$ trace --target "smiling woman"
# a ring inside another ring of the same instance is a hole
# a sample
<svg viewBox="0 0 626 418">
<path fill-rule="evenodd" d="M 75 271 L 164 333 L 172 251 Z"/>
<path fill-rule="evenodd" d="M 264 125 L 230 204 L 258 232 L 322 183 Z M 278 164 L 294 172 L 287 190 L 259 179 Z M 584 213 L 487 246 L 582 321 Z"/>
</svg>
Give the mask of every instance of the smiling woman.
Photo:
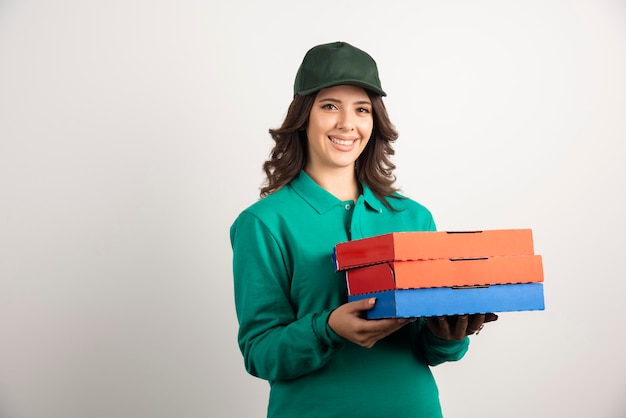
<svg viewBox="0 0 626 418">
<path fill-rule="evenodd" d="M 340 85 L 321 90 L 317 95 L 310 113 L 308 125 L 306 132 L 309 158 L 305 166 L 305 171 L 319 185 L 340 199 L 345 200 L 356 200 L 358 196 L 358 186 L 356 178 L 353 173 L 355 162 L 367 145 L 373 130 L 373 120 L 371 112 L 372 105 L 366 92 L 362 87 L 346 85 Z M 349 183 L 340 183 L 335 181 L 339 178 L 351 179 Z"/>
<path fill-rule="evenodd" d="M 316 46 L 307 52 L 296 77 L 293 100 L 281 128 L 269 130 L 276 144 L 264 166 L 268 182 L 261 190 L 261 199 L 242 212 L 231 226 L 236 309 L 239 323 L 238 341 L 248 373 L 270 381 L 271 390 L 268 411 L 270 417 L 441 417 L 438 390 L 429 367 L 462 358 L 468 347 L 468 330 L 479 329 L 486 320 L 485 315 L 432 319 L 416 318 L 365 320 L 362 313 L 374 307 L 376 299 L 347 303 L 344 273 L 335 271 L 330 255 L 336 243 L 390 232 L 435 230 L 435 225 L 430 211 L 417 202 L 399 194 L 394 185 L 393 144 L 398 135 L 388 117 L 375 61 L 365 52 L 343 41 Z"/>
</svg>

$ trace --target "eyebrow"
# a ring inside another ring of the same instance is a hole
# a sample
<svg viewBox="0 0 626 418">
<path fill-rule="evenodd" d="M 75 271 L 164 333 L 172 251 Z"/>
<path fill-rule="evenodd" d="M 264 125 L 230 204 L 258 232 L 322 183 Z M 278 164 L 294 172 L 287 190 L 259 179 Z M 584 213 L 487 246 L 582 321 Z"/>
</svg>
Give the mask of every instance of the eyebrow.
<svg viewBox="0 0 626 418">
<path fill-rule="evenodd" d="M 322 98 L 317 101 L 320 102 L 324 102 L 326 101 L 336 103 L 342 103 L 341 100 L 330 97 L 326 98 Z M 362 101 L 358 101 L 353 103 L 353 104 L 366 105 L 371 105 L 373 104 L 369 101 L 364 100 Z"/>
</svg>

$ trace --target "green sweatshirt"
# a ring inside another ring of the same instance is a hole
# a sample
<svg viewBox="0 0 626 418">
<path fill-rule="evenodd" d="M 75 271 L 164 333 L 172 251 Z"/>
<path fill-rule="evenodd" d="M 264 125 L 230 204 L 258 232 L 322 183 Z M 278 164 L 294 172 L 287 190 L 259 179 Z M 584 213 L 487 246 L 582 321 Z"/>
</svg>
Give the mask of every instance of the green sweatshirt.
<svg viewBox="0 0 626 418">
<path fill-rule="evenodd" d="M 232 225 L 230 235 L 233 253 L 234 291 L 236 310 L 240 326 L 238 339 L 247 372 L 269 382 L 271 388 L 267 416 L 273 418 L 390 417 L 441 417 L 438 389 L 429 367 L 462 358 L 468 348 L 469 340 L 447 341 L 436 338 L 424 325 L 423 319 L 413 322 L 367 349 L 347 341 L 335 333 L 327 323 L 331 311 L 348 300 L 344 273 L 335 271 L 331 256 L 335 243 L 391 232 L 436 230 L 430 211 L 411 199 L 389 201 L 398 211 L 391 211 L 381 203 L 367 186 L 363 185 L 363 193 L 356 202 L 339 200 L 318 185 L 303 171 L 298 177 L 278 191 L 256 202 L 241 213 Z"/>
</svg>

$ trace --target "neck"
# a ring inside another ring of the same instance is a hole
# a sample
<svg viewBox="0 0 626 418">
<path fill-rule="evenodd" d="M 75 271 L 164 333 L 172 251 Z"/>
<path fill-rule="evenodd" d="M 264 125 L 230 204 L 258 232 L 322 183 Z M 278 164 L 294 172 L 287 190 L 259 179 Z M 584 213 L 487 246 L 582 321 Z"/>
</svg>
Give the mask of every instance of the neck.
<svg viewBox="0 0 626 418">
<path fill-rule="evenodd" d="M 360 193 L 360 187 L 353 168 L 352 167 L 348 167 L 335 170 L 314 170 L 308 167 L 304 170 L 317 184 L 342 201 L 351 200 L 356 201 Z"/>
</svg>

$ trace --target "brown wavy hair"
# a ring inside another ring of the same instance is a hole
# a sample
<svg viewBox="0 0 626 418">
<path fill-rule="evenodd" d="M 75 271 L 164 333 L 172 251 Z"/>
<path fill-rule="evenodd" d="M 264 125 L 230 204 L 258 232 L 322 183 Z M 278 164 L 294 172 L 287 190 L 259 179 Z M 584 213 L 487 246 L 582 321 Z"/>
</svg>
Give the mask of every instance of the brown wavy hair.
<svg viewBox="0 0 626 418">
<path fill-rule="evenodd" d="M 306 130 L 310 112 L 318 92 L 305 96 L 295 95 L 289 107 L 286 116 L 280 128 L 268 130 L 271 136 L 276 143 L 263 167 L 267 178 L 260 190 L 260 198 L 264 197 L 278 190 L 296 177 L 305 166 L 308 156 Z M 392 144 L 398 139 L 398 134 L 388 115 L 385 105 L 381 96 L 366 90 L 372 104 L 373 114 L 373 128 L 372 135 L 367 145 L 355 163 L 355 168 L 357 179 L 367 185 L 373 192 L 386 206 L 391 207 L 385 198 L 400 198 L 395 194 L 398 190 L 394 185 L 396 178 L 392 171 L 397 167 L 392 163 L 391 158 L 395 153 Z"/>
</svg>

